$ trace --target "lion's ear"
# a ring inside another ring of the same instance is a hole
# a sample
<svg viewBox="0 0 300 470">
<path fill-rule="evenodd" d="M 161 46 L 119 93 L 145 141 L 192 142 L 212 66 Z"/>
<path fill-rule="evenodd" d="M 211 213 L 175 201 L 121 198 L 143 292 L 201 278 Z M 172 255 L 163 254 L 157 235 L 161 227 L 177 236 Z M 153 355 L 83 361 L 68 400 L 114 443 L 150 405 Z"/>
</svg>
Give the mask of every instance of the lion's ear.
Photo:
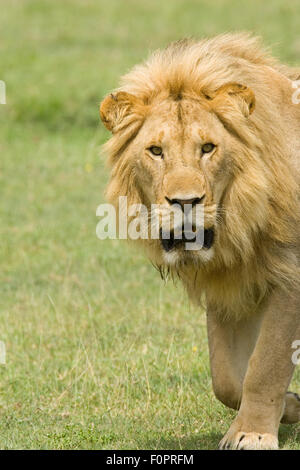
<svg viewBox="0 0 300 470">
<path fill-rule="evenodd" d="M 213 101 L 214 105 L 222 105 L 228 104 L 228 100 L 238 105 L 242 113 L 247 117 L 254 111 L 255 105 L 255 96 L 253 91 L 247 86 L 236 83 L 227 83 L 219 88 L 213 95 L 211 98 Z"/>
<path fill-rule="evenodd" d="M 100 106 L 100 116 L 102 121 L 108 130 L 114 133 L 119 129 L 126 125 L 130 123 L 134 117 L 141 117 L 144 113 L 144 109 L 145 107 L 142 101 L 133 95 L 125 92 L 120 91 L 114 94 L 108 95 L 102 102 Z"/>
</svg>

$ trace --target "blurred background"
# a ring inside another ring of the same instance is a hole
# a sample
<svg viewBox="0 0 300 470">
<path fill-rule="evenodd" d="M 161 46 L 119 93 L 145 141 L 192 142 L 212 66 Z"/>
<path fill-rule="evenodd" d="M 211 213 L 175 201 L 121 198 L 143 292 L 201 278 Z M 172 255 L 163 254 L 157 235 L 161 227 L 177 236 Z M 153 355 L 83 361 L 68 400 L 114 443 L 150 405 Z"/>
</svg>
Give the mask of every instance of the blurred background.
<svg viewBox="0 0 300 470">
<path fill-rule="evenodd" d="M 109 135 L 99 123 L 98 106 L 104 95 L 117 85 L 119 77 L 148 55 L 151 50 L 167 45 L 170 41 L 189 36 L 199 38 L 229 31 L 247 30 L 261 35 L 280 61 L 300 65 L 300 2 L 296 0 L 150 0 L 2 0 L 1 5 L 0 28 L 0 79 L 6 83 L 6 104 L 0 104 L 0 203 L 1 225 L 0 341 L 6 344 L 6 365 L 0 365 L 0 406 L 1 448 L 176 449 L 215 448 L 235 415 L 214 399 L 211 388 L 204 313 L 190 306 L 180 286 L 164 285 L 155 271 L 142 255 L 131 251 L 124 242 L 98 240 L 95 235 L 97 206 L 104 200 L 104 190 L 108 174 L 100 147 Z M 300 448 L 300 426 L 281 427 L 281 441 L 285 448 Z M 294 389 L 299 391 L 300 375 L 298 370 L 294 379 Z"/>
</svg>

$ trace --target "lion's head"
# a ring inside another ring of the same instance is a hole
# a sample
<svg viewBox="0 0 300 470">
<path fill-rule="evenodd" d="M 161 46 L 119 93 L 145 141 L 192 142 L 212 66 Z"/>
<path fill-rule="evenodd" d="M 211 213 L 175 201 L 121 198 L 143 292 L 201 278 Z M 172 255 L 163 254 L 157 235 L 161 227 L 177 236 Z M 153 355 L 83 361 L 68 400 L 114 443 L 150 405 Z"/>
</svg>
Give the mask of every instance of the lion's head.
<svg viewBox="0 0 300 470">
<path fill-rule="evenodd" d="M 112 168 L 111 180 L 107 191 L 108 199 L 118 206 L 118 196 L 127 196 L 130 205 L 140 203 L 150 209 L 153 204 L 161 206 L 165 213 L 184 210 L 186 203 L 195 211 L 200 204 L 204 209 L 203 227 L 193 226 L 194 231 L 204 229 L 203 247 L 199 250 L 185 250 L 184 238 L 179 243 L 172 234 L 166 242 L 163 237 L 164 221 L 160 221 L 160 238 L 143 241 L 155 264 L 180 271 L 202 271 L 202 284 L 221 282 L 220 278 L 230 273 L 233 282 L 247 270 L 246 288 L 255 275 L 263 288 L 266 288 L 265 275 L 262 283 L 262 271 L 271 270 L 270 263 L 277 263 L 277 272 L 280 265 L 280 257 L 276 258 L 274 247 L 290 243 L 294 239 L 290 222 L 295 210 L 294 204 L 296 183 L 283 155 L 287 150 L 281 125 L 274 126 L 274 119 L 278 120 L 278 111 L 265 90 L 264 68 L 272 66 L 273 62 L 260 51 L 255 41 L 244 36 L 226 36 L 198 43 L 185 41 L 173 44 L 165 50 L 154 54 L 147 63 L 136 68 L 124 78 L 122 87 L 104 99 L 100 108 L 101 120 L 113 134 L 106 146 Z M 259 267 L 258 256 L 265 265 Z"/>
</svg>

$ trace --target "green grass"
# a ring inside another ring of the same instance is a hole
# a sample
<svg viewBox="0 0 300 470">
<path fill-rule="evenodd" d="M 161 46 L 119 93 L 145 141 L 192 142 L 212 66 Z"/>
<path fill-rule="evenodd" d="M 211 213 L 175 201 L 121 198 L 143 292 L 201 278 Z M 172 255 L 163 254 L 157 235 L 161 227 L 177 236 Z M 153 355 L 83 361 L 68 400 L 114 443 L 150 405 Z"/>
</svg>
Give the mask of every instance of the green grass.
<svg viewBox="0 0 300 470">
<path fill-rule="evenodd" d="M 206 449 L 215 448 L 235 415 L 214 398 L 211 387 L 204 313 L 190 306 L 180 286 L 164 285 L 151 265 L 123 242 L 98 240 L 95 234 L 97 205 L 102 202 L 107 173 L 99 148 L 108 136 L 98 121 L 98 105 L 102 97 L 117 84 L 118 78 L 152 49 L 184 36 L 203 36 L 228 31 L 246 29 L 260 34 L 282 60 L 299 64 L 300 42 L 300 4 L 297 0 L 249 1 L 143 0 L 68 0 L 7 0 L 1 3 L 0 79 L 7 85 L 7 105 L 0 105 L 1 271 L 0 318 L 0 339 L 6 343 L 8 364 L 0 366 L 0 448 L 87 449 Z M 300 449 L 300 426 L 281 427 L 281 446 Z M 300 376 L 298 369 L 293 388 L 299 390 Z"/>
</svg>

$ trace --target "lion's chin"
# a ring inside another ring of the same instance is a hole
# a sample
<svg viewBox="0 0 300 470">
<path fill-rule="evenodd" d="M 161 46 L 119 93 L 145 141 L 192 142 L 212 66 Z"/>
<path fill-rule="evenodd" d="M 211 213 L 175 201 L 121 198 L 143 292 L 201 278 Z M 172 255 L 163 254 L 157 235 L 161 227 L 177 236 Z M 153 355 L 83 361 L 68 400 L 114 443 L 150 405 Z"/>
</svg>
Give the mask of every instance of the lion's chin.
<svg viewBox="0 0 300 470">
<path fill-rule="evenodd" d="M 160 241 L 163 253 L 163 260 L 166 265 L 180 267 L 180 265 L 197 264 L 202 264 L 206 263 L 212 259 L 214 255 L 214 251 L 213 246 L 215 238 L 215 232 L 213 227 L 204 229 L 201 234 L 201 231 L 188 233 L 184 231 L 180 232 L 180 237 L 177 237 L 175 230 L 168 232 L 164 232 L 160 229 Z M 198 236 L 198 235 L 202 236 L 202 240 Z"/>
<path fill-rule="evenodd" d="M 163 256 L 164 264 L 171 267 L 183 265 L 193 264 L 205 264 L 212 260 L 214 256 L 214 248 L 212 247 L 209 249 L 203 249 L 195 251 L 177 250 L 176 249 L 168 252 L 164 251 Z"/>
</svg>

